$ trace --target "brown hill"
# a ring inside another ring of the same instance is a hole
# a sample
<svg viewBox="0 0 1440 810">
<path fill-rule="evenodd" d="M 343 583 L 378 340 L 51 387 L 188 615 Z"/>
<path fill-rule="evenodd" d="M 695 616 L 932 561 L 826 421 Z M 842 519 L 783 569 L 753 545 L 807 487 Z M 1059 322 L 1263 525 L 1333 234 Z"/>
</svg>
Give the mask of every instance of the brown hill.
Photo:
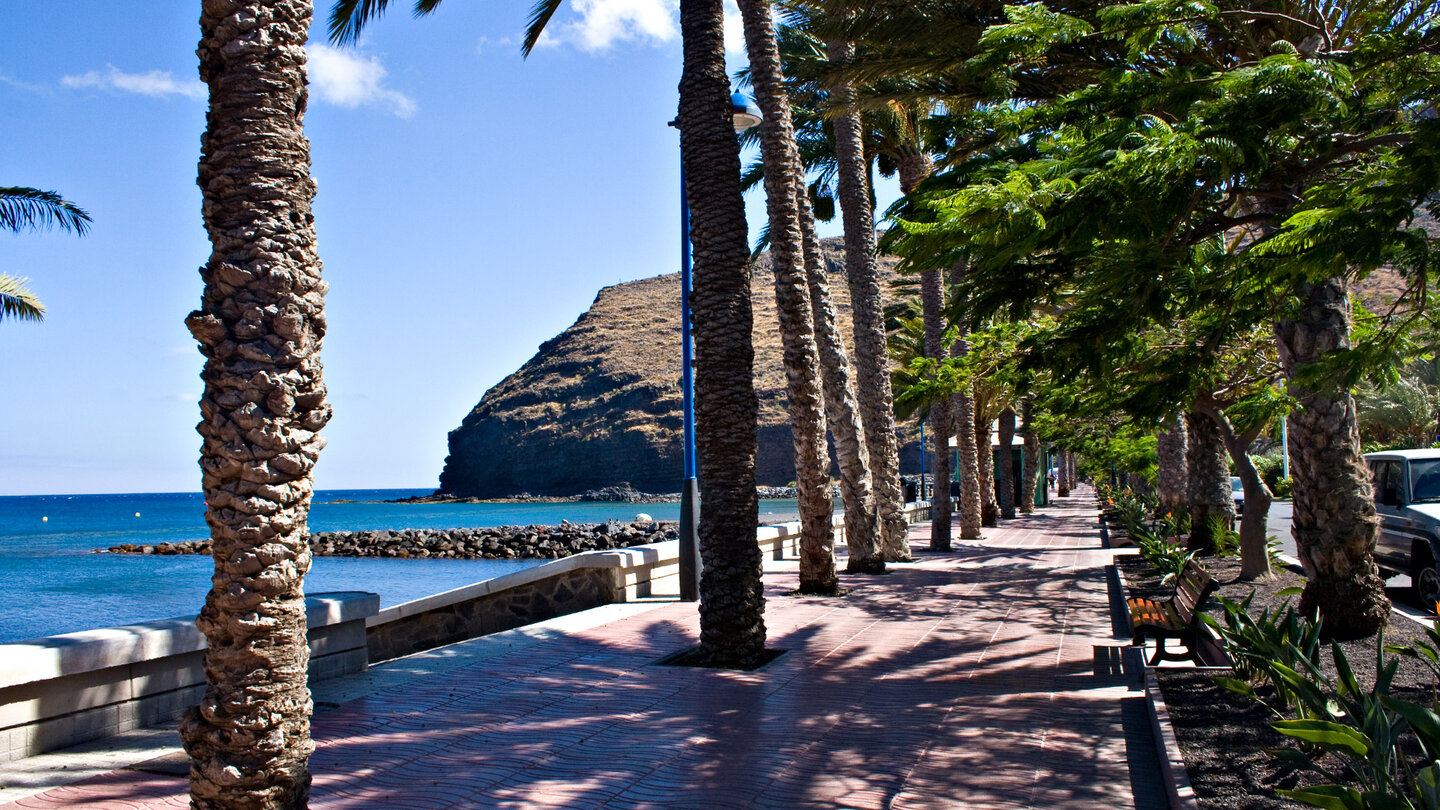
<svg viewBox="0 0 1440 810">
<path fill-rule="evenodd" d="M 680 359 L 679 274 L 670 274 L 602 288 L 591 307 L 568 329 L 540 346 L 535 356 L 489 391 L 449 438 L 449 454 L 440 478 L 440 493 L 461 497 L 502 497 L 524 492 L 539 495 L 569 495 L 622 482 L 646 492 L 678 492 L 682 473 Z M 760 485 L 783 485 L 793 480 L 793 448 L 788 425 L 780 342 L 768 253 L 756 262 L 752 283 L 752 302 L 755 314 L 756 386 L 760 404 L 757 478 Z M 850 309 L 838 239 L 825 242 L 837 312 L 849 346 Z"/>
</svg>

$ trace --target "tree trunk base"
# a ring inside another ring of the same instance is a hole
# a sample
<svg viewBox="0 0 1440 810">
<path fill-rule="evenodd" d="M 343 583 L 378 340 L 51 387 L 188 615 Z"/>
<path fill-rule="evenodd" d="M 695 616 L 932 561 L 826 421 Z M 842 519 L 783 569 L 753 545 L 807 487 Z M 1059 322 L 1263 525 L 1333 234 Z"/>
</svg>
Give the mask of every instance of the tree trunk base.
<svg viewBox="0 0 1440 810">
<path fill-rule="evenodd" d="M 840 597 L 848 595 L 851 589 L 841 588 L 838 584 L 829 586 L 819 583 L 802 583 L 799 588 L 786 594 L 792 596 L 809 596 Z"/>
<path fill-rule="evenodd" d="M 886 564 L 884 560 L 878 558 L 858 559 L 852 556 L 848 560 L 845 572 L 849 574 L 876 574 L 885 573 L 886 569 Z"/>
<path fill-rule="evenodd" d="M 1323 622 L 1322 629 L 1326 638 L 1336 640 L 1351 640 L 1371 636 L 1387 625 L 1391 604 L 1384 590 L 1384 581 L 1373 570 L 1358 579 L 1345 579 L 1323 580 L 1312 577 L 1307 583 L 1301 596 L 1299 608 L 1305 615 L 1318 615 Z"/>
</svg>

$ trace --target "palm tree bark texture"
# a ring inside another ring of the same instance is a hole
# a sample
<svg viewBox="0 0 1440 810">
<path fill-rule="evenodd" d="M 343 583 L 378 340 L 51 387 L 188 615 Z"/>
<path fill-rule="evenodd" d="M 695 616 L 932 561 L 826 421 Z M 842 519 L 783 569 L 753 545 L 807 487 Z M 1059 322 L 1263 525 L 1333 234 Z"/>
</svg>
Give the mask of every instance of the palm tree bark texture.
<svg viewBox="0 0 1440 810">
<path fill-rule="evenodd" d="M 985 402 L 976 396 L 975 401 L 975 420 L 974 427 L 976 439 L 977 461 L 977 481 L 981 502 L 981 526 L 995 527 L 998 523 L 999 508 L 996 499 L 996 487 L 994 475 L 994 451 L 992 445 L 992 420 Z"/>
<path fill-rule="evenodd" d="M 1185 415 L 1187 440 L 1187 500 L 1190 512 L 1191 531 L 1187 541 L 1187 549 L 1213 555 L 1216 549 L 1215 539 L 1209 523 L 1216 518 L 1230 525 L 1234 518 L 1233 491 L 1229 481 L 1229 468 L 1227 452 L 1218 427 L 1210 417 L 1198 412 L 1193 411 Z"/>
<path fill-rule="evenodd" d="M 1161 510 L 1175 515 L 1187 508 L 1185 502 L 1187 488 L 1186 457 L 1187 440 L 1184 419 L 1173 414 L 1164 420 L 1157 435 L 1157 488 Z"/>
<path fill-rule="evenodd" d="M 847 112 L 833 119 L 837 164 L 837 194 L 842 212 L 847 280 L 851 296 L 856 394 L 861 412 L 882 533 L 882 559 L 892 561 L 907 561 L 912 558 L 908 541 L 908 523 L 903 514 L 903 491 L 900 480 L 899 462 L 881 286 L 876 261 L 876 240 L 859 113 L 853 109 L 854 89 L 848 81 L 837 79 L 830 87 L 831 98 Z M 844 62 L 853 56 L 854 47 L 838 39 L 828 44 L 827 57 L 833 62 Z"/>
<path fill-rule="evenodd" d="M 1302 610 L 1320 615 L 1327 634 L 1340 639 L 1371 635 L 1385 625 L 1391 605 L 1373 557 L 1379 525 L 1368 473 L 1361 456 L 1354 401 L 1348 389 L 1306 381 L 1304 372 L 1320 363 L 1328 354 L 1349 347 L 1350 305 L 1344 280 L 1334 278 L 1299 284 L 1297 310 L 1275 324 L 1277 343 L 1289 394 L 1300 404 L 1288 417 L 1293 486 L 1292 531 L 1307 581 L 1299 603 Z"/>
<path fill-rule="evenodd" d="M 1040 451 L 1038 434 L 1034 426 L 1033 397 L 1027 397 L 1022 401 L 1023 435 L 1023 463 L 1024 467 L 1021 500 L 1018 511 L 1027 514 L 1033 513 L 1035 508 L 1037 478 L 1039 474 Z"/>
<path fill-rule="evenodd" d="M 1007 406 L 1000 414 L 998 422 L 999 451 L 995 476 L 1000 517 L 1004 519 L 1014 519 L 1016 514 L 1015 476 L 1013 450 L 1013 440 L 1015 433 L 1016 415 L 1013 407 Z"/>
<path fill-rule="evenodd" d="M 795 192 L 802 171 L 782 79 L 769 3 L 764 0 L 744 0 L 740 6 L 756 99 L 764 116 L 760 128 L 774 285 L 786 376 L 788 407 L 793 435 L 801 527 L 799 589 L 803 593 L 826 594 L 838 591 L 838 578 L 835 572 L 831 490 L 822 385 L 809 290 L 805 273 L 803 241 Z"/>
<path fill-rule="evenodd" d="M 951 398 L 951 412 L 956 440 L 956 474 L 960 488 L 958 507 L 960 534 L 961 539 L 979 539 L 982 522 L 982 507 L 976 439 L 974 431 L 967 428 L 974 423 L 975 403 L 970 393 L 970 386 L 967 382 L 964 388 Z M 953 290 L 961 287 L 968 267 L 964 260 L 951 265 L 947 272 L 949 285 Z M 964 359 L 969 353 L 969 342 L 962 333 L 952 343 L 950 351 L 952 359 Z"/>
<path fill-rule="evenodd" d="M 951 429 L 950 396 L 942 396 L 929 403 L 932 442 L 931 467 L 935 489 L 932 498 L 930 551 L 948 551 L 952 550 L 949 440 Z M 921 290 L 926 356 L 937 359 L 944 356 L 943 332 L 944 287 L 939 270 L 923 270 L 921 274 Z"/>
<path fill-rule="evenodd" d="M 836 320 L 824 258 L 815 229 L 814 219 L 802 178 L 797 178 L 795 193 L 803 241 L 806 273 L 829 424 L 840 471 L 846 543 L 848 550 L 846 573 L 882 573 L 886 568 L 881 552 L 881 529 L 872 482 L 871 464 L 852 381 L 849 362 Z"/>
<path fill-rule="evenodd" d="M 204 0 L 201 17 L 200 76 L 209 86 L 209 103 L 198 176 L 212 252 L 201 272 L 204 282 L 201 307 L 186 320 L 205 358 L 200 422 L 202 483 L 215 563 L 212 588 L 196 623 L 208 639 L 204 662 L 208 687 L 199 705 L 188 710 L 180 728 L 190 764 L 192 808 L 303 808 L 308 801 L 311 699 L 306 685 L 308 654 L 302 581 L 310 565 L 307 518 L 312 492 L 311 473 L 324 441 L 318 434 L 330 417 L 318 354 L 325 329 L 324 294 L 311 211 L 315 185 L 309 174 L 309 146 L 302 129 L 307 96 L 304 51 L 312 10 L 309 0 Z"/>
<path fill-rule="evenodd" d="M 735 667 L 756 666 L 763 658 L 766 637 L 760 551 L 754 537 L 758 519 L 755 467 L 758 404 L 753 383 L 754 360 L 746 220 L 740 186 L 739 146 L 734 133 L 725 63 L 722 0 L 680 0 L 680 20 L 684 58 L 678 116 L 691 217 L 690 232 L 694 262 L 692 304 L 696 350 L 696 441 L 702 463 L 699 474 L 702 497 L 699 536 L 702 570 L 700 589 L 700 644 L 696 663 Z"/>
</svg>

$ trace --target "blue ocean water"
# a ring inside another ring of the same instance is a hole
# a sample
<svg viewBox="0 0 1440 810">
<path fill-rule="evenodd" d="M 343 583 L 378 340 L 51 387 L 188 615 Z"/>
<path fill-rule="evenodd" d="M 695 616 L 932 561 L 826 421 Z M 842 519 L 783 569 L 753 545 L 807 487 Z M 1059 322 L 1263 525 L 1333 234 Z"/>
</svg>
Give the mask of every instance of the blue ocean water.
<svg viewBox="0 0 1440 810">
<path fill-rule="evenodd" d="M 199 493 L 149 493 L 141 494 L 0 497 L 0 643 L 198 613 L 210 585 L 211 559 L 199 555 L 150 556 L 91 553 L 121 543 L 153 544 L 206 538 L 203 499 Z M 584 523 L 631 519 L 641 511 L 659 520 L 678 520 L 679 504 L 568 503 L 560 504 L 396 504 L 383 501 L 428 494 L 430 490 L 318 490 L 308 519 L 312 531 L 478 527 L 504 525 Z M 380 594 L 382 607 L 397 604 L 536 565 L 541 561 L 315 558 L 306 582 L 306 593 L 360 589 Z M 762 501 L 762 522 L 792 515 L 796 508 L 793 501 Z"/>
</svg>

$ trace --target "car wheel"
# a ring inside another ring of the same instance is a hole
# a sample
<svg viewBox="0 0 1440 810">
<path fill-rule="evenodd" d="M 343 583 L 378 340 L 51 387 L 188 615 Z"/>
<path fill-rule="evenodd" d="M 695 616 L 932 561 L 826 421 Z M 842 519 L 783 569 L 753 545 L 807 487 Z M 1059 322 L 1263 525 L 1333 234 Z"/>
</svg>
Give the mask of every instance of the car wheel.
<svg viewBox="0 0 1440 810">
<path fill-rule="evenodd" d="M 1416 549 L 1412 559 L 1411 576 L 1413 593 L 1422 608 L 1431 611 L 1436 610 L 1437 601 L 1440 601 L 1440 572 L 1437 568 L 1433 553 L 1427 544 Z"/>
</svg>

